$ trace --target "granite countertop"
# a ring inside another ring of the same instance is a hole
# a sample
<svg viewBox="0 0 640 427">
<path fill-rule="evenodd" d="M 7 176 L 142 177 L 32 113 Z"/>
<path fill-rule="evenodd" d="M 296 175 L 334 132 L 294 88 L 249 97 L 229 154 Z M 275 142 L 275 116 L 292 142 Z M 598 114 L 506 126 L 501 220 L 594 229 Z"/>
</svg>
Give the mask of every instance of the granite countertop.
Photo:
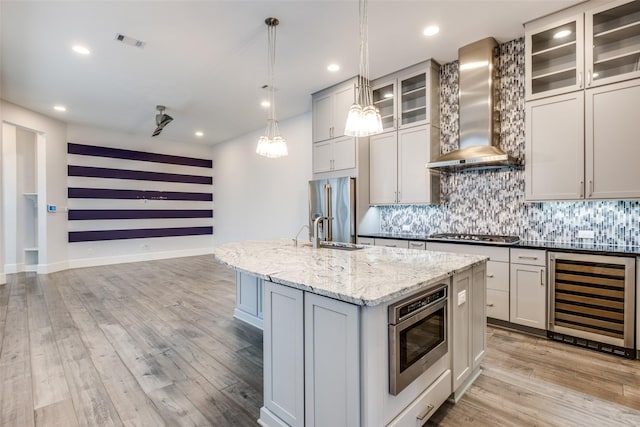
<svg viewBox="0 0 640 427">
<path fill-rule="evenodd" d="M 397 298 L 429 286 L 471 266 L 478 264 L 487 259 L 483 256 L 473 255 L 464 255 L 420 250 L 378 247 L 366 247 L 362 249 L 350 251 L 322 248 L 315 249 L 309 246 L 295 246 L 290 238 L 281 240 L 243 241 L 224 244 L 214 249 L 214 255 L 216 260 L 240 272 L 248 273 L 263 279 L 359 305 L 374 306 Z"/>
<path fill-rule="evenodd" d="M 598 244 L 577 242 L 566 242 L 530 241 L 522 240 L 514 244 L 503 244 L 497 245 L 484 242 L 478 242 L 466 240 L 453 240 L 449 241 L 430 239 L 429 235 L 416 233 L 388 233 L 381 232 L 377 233 L 371 233 L 359 234 L 359 237 L 382 238 L 406 240 L 429 241 L 442 243 L 465 244 L 475 244 L 479 245 L 518 248 L 541 249 L 569 252 L 634 256 L 640 256 L 640 246 Z"/>
</svg>

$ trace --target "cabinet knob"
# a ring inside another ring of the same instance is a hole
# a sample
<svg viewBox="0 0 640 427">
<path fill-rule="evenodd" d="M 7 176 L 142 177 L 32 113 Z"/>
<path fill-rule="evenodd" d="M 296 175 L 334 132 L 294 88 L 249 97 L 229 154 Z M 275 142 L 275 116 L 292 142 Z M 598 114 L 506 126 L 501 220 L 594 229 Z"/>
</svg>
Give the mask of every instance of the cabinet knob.
<svg viewBox="0 0 640 427">
<path fill-rule="evenodd" d="M 494 304 L 486 304 L 487 307 L 494 307 Z"/>
<path fill-rule="evenodd" d="M 487 278 L 494 278 L 494 274 L 487 274 Z"/>
</svg>

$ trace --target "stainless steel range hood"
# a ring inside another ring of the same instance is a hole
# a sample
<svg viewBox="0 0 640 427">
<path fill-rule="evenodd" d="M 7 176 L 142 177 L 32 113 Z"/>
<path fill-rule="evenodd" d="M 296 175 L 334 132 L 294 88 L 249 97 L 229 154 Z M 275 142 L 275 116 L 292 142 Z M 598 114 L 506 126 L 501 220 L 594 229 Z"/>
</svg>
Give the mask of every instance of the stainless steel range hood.
<svg viewBox="0 0 640 427">
<path fill-rule="evenodd" d="M 498 45 L 494 38 L 487 38 L 463 47 L 458 50 L 459 60 L 459 149 L 443 155 L 435 161 L 427 164 L 428 168 L 437 170 L 448 171 L 460 169 L 466 169 L 497 168 L 517 165 L 517 161 L 499 148 L 499 116 L 495 110 L 494 101 L 494 93 L 496 85 L 496 79 L 494 70 L 496 57 L 494 52 Z"/>
</svg>

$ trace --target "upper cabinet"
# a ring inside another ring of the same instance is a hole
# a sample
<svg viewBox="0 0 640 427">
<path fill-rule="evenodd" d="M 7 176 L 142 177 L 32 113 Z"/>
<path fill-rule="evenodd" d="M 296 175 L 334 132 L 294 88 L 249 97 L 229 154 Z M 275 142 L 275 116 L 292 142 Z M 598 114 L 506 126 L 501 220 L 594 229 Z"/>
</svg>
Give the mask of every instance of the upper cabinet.
<svg viewBox="0 0 640 427">
<path fill-rule="evenodd" d="M 429 60 L 384 77 L 377 79 L 372 82 L 374 104 L 379 109 L 383 123 L 383 132 L 405 128 L 429 123 L 439 127 L 439 63 Z"/>
<path fill-rule="evenodd" d="M 313 142 L 323 141 L 344 136 L 346 120 L 350 107 L 354 103 L 355 87 L 357 80 L 355 77 L 339 84 L 323 90 L 312 95 L 313 127 Z"/>
<path fill-rule="evenodd" d="M 606 3 L 598 2 L 599 6 L 593 8 L 594 2 L 582 4 L 576 7 L 525 25 L 526 75 L 526 98 L 530 100 L 566 93 L 590 87 L 640 77 L 640 1 L 619 0 Z"/>
</svg>

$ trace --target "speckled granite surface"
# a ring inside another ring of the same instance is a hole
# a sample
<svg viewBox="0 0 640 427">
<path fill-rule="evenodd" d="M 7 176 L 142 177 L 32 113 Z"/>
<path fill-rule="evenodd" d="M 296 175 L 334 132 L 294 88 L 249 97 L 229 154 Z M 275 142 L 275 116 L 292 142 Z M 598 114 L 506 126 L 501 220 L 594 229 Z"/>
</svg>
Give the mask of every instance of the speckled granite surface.
<svg viewBox="0 0 640 427">
<path fill-rule="evenodd" d="M 464 255 L 418 250 L 378 247 L 368 247 L 359 250 L 349 251 L 323 248 L 315 249 L 308 246 L 294 246 L 291 239 L 248 241 L 228 243 L 214 249 L 214 257 L 220 262 L 238 271 L 252 274 L 266 280 L 359 305 L 374 306 L 430 286 L 460 271 L 484 261 L 486 257 L 474 255 Z"/>
</svg>

